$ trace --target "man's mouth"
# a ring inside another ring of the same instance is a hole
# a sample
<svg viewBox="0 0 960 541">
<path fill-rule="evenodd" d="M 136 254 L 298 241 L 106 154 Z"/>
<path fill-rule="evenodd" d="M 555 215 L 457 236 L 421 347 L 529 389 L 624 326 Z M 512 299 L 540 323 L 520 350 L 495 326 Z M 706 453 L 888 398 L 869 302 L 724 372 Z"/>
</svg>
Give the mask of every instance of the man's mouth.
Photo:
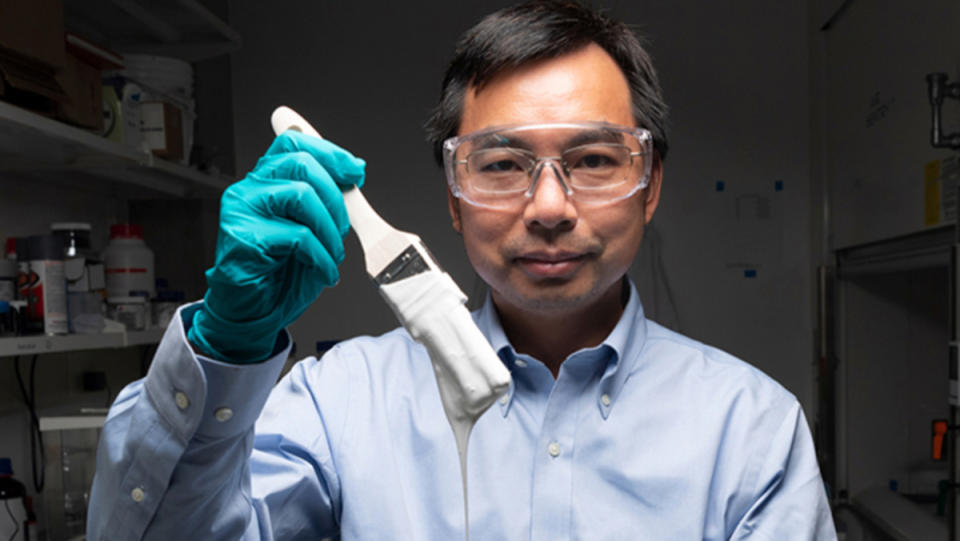
<svg viewBox="0 0 960 541">
<path fill-rule="evenodd" d="M 525 273 L 536 278 L 566 278 L 575 273 L 584 263 L 589 254 L 574 252 L 528 252 L 513 258 Z"/>
</svg>

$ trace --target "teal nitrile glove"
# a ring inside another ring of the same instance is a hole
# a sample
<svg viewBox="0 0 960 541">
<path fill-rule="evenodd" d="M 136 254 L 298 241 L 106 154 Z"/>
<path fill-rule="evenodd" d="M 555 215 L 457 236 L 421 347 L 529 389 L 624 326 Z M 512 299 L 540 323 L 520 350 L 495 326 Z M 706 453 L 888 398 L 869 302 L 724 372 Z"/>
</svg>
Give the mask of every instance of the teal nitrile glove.
<svg viewBox="0 0 960 541">
<path fill-rule="evenodd" d="M 208 290 L 188 332 L 188 340 L 203 353 L 221 361 L 241 364 L 262 361 L 271 355 L 281 330 L 298 318 L 317 297 L 322 289 L 336 284 L 340 278 L 337 267 L 344 257 L 343 238 L 349 230 L 349 220 L 340 189 L 363 185 L 365 162 L 327 140 L 289 130 L 278 136 L 253 170 L 241 181 L 230 186 L 222 196 L 215 265 L 206 272 Z"/>
</svg>

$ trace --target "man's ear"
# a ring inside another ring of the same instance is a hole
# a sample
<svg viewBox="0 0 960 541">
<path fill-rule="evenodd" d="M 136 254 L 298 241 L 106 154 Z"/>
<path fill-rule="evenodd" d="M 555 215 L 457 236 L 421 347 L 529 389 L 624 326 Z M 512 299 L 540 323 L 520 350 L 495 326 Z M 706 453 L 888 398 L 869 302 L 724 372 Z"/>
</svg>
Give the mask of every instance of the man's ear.
<svg viewBox="0 0 960 541">
<path fill-rule="evenodd" d="M 658 154 L 654 151 L 654 160 L 651 168 L 650 177 L 647 187 L 644 190 L 643 199 L 645 224 L 649 224 L 659 203 L 663 172 L 663 164 Z"/>
<path fill-rule="evenodd" d="M 457 232 L 462 234 L 462 225 L 460 211 L 460 200 L 454 196 L 448 186 L 447 194 L 448 196 L 448 208 L 451 218 L 452 226 Z"/>
</svg>

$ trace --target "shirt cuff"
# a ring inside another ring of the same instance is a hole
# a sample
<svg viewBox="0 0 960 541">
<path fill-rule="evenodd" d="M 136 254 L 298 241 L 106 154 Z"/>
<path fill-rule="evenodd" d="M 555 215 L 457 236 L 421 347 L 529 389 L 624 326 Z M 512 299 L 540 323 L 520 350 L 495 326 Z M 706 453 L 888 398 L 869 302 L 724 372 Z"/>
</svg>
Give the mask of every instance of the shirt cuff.
<svg viewBox="0 0 960 541">
<path fill-rule="evenodd" d="M 273 356 L 260 363 L 245 365 L 229 364 L 195 354 L 186 337 L 189 324 L 195 311 L 201 307 L 201 301 L 181 307 L 164 334 L 145 382 L 146 390 L 158 413 L 167 420 L 174 432 L 186 442 L 196 436 L 215 438 L 229 438 L 243 433 L 254 425 L 289 355 L 292 343 L 286 330 L 282 331 Z"/>
</svg>

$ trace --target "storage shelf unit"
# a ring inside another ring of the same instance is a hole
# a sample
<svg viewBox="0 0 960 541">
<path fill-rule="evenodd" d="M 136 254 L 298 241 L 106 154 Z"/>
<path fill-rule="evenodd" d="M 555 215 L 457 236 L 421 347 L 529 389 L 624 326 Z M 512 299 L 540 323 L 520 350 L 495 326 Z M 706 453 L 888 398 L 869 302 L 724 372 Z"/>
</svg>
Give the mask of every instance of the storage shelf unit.
<svg viewBox="0 0 960 541">
<path fill-rule="evenodd" d="M 850 247 L 836 251 L 838 276 L 843 279 L 866 275 L 870 275 L 937 267 L 948 268 L 950 264 L 950 252 L 954 241 L 955 229 L 951 224 L 882 241 L 873 242 Z"/>
<path fill-rule="evenodd" d="M 123 183 L 146 189 L 151 192 L 180 197 L 195 195 L 214 195 L 230 184 L 231 179 L 221 176 L 213 176 L 185 166 L 158 158 L 149 152 L 136 149 L 108 140 L 88 131 L 80 129 L 0 101 L 0 172 L 32 177 L 57 176 L 63 178 L 65 173 L 73 173 L 76 179 L 95 183 L 99 179 Z"/>
<path fill-rule="evenodd" d="M 0 357 L 6 357 L 15 356 L 102 349 L 112 349 L 143 345 L 158 344 L 166 329 L 149 329 L 151 330 L 111 333 L 63 335 L 49 336 L 43 335 L 7 338 L 0 338 Z"/>
<path fill-rule="evenodd" d="M 120 52 L 175 56 L 192 62 L 208 59 L 240 49 L 241 37 L 225 22 L 196 0 L 65 0 L 64 4 L 67 29 L 100 42 Z"/>
</svg>

